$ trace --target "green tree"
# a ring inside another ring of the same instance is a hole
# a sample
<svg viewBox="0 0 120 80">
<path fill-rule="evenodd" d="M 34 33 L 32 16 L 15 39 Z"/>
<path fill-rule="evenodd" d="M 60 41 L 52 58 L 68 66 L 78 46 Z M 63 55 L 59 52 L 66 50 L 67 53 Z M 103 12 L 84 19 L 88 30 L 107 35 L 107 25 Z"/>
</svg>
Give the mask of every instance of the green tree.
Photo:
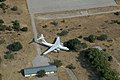
<svg viewBox="0 0 120 80">
<path fill-rule="evenodd" d="M 45 70 L 41 70 L 37 72 L 37 77 L 43 77 L 47 74 L 44 73 L 46 73 Z"/>
<path fill-rule="evenodd" d="M 59 60 L 54 60 L 54 64 L 57 68 L 58 67 L 62 66 L 62 62 Z"/>
<path fill-rule="evenodd" d="M 107 80 L 120 80 L 119 75 L 119 74 L 116 70 L 109 68 L 110 69 L 106 69 L 104 73 L 101 74 L 101 77 L 105 78 Z"/>
<path fill-rule="evenodd" d="M 95 67 L 98 72 L 100 71 L 101 72 L 102 70 L 102 73 L 105 68 L 110 66 L 110 64 L 108 60 L 108 54 L 95 48 L 90 48 L 85 51 L 87 52 L 85 52 L 89 60 L 93 66 L 94 67 Z"/>
<path fill-rule="evenodd" d="M 76 38 L 74 39 L 72 39 L 66 42 L 64 42 L 64 46 L 68 47 L 69 49 L 73 51 L 77 51 L 77 52 L 81 50 L 82 49 L 87 48 L 87 44 L 86 43 L 82 43 Z"/>
<path fill-rule="evenodd" d="M 109 57 L 108 53 L 105 52 L 97 49 L 95 48 L 90 48 L 86 50 L 85 51 L 86 59 L 90 62 L 92 66 L 97 72 L 99 74 L 100 80 L 120 80 L 119 77 L 119 73 L 117 73 L 117 71 L 112 69 L 110 66 L 111 66 L 110 62 L 109 61 Z"/>
<path fill-rule="evenodd" d="M 76 39 L 72 39 L 64 43 L 64 47 L 65 46 L 67 47 L 71 50 L 75 51 L 80 48 L 75 49 L 77 48 L 75 47 L 79 47 L 79 46 L 81 42 L 77 39 L 75 38 Z"/>
<path fill-rule="evenodd" d="M 23 48 L 21 43 L 19 42 L 13 42 L 13 43 L 7 46 L 7 50 L 8 49 L 11 51 L 18 51 L 22 49 Z"/>
</svg>

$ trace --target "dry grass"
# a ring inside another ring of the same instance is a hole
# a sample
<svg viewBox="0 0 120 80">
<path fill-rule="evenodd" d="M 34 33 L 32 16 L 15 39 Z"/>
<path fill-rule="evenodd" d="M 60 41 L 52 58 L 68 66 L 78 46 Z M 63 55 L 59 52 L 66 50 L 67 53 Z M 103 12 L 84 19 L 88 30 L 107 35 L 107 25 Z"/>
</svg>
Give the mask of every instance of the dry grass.
<svg viewBox="0 0 120 80">
<path fill-rule="evenodd" d="M 60 67 L 59 69 L 58 67 L 57 73 L 59 80 L 71 80 L 70 77 L 64 68 Z M 62 76 L 62 77 L 61 78 L 61 76 Z"/>
<path fill-rule="evenodd" d="M 112 20 L 119 20 L 120 16 L 113 15 L 115 14 L 113 13 L 109 14 L 99 15 L 92 16 L 89 16 L 73 18 L 64 19 L 66 21 L 62 23 L 63 19 L 58 19 L 46 20 L 38 20 L 36 15 L 36 22 L 38 33 L 39 33 L 38 36 L 42 33 L 45 35 L 45 39 L 49 42 L 52 42 L 55 38 L 57 35 L 57 33 L 59 33 L 63 30 L 67 30 L 69 31 L 68 35 L 64 36 L 61 37 L 61 41 L 64 42 L 70 39 L 76 38 L 81 35 L 83 36 L 87 36 L 91 34 L 99 35 L 102 34 L 106 34 L 110 37 L 108 38 L 113 40 L 113 42 L 101 41 L 95 41 L 95 43 L 91 43 L 84 41 L 86 40 L 81 39 L 81 42 L 85 42 L 87 43 L 89 47 L 96 45 L 99 45 L 104 48 L 107 49 L 107 53 L 108 52 L 112 55 L 119 61 L 120 61 L 120 57 L 119 59 L 120 53 L 119 55 L 120 47 L 119 43 L 120 35 L 120 25 L 116 24 L 112 24 L 108 23 Z M 74 71 L 77 76 L 79 79 L 80 80 L 88 80 L 89 76 L 88 78 L 89 73 L 86 69 L 82 67 L 82 66 L 79 62 L 75 61 L 77 60 L 78 53 L 74 52 L 69 52 L 61 51 L 57 54 L 56 54 L 52 52 L 49 55 L 48 53 L 48 57 L 50 57 L 51 61 L 54 59 L 59 59 L 63 62 L 63 66 L 65 66 L 71 63 L 73 63 L 73 65 L 77 68 Z M 58 25 L 56 26 L 52 25 L 51 22 L 54 21 L 58 22 Z M 47 25 L 46 29 L 41 27 L 45 25 Z M 47 48 L 43 48 L 44 51 Z M 117 63 L 114 67 L 116 68 Z M 61 79 L 62 77 L 63 76 L 59 77 Z M 107 47 L 110 46 L 111 44 L 111 47 Z M 120 69 L 118 68 L 117 68 L 118 70 Z M 106 22 L 107 20 L 108 22 Z M 67 80 L 66 78 L 65 80 Z"/>
<path fill-rule="evenodd" d="M 120 5 L 120 0 L 115 0 L 118 5 Z"/>
<path fill-rule="evenodd" d="M 37 29 L 39 33 L 38 36 L 42 33 L 46 35 L 45 36 L 48 41 L 48 42 L 52 42 L 57 35 L 56 34 L 61 32 L 63 30 L 69 30 L 69 31 L 68 35 L 61 37 L 61 41 L 64 42 L 70 39 L 75 38 L 81 35 L 83 36 L 87 36 L 90 34 L 94 34 L 98 35 L 102 34 L 106 34 L 110 37 L 108 38 L 113 40 L 113 42 L 108 42 L 104 41 L 100 42 L 101 41 L 95 41 L 95 43 L 91 43 L 87 42 L 82 39 L 81 38 L 81 42 L 86 42 L 88 45 L 90 47 L 94 45 L 99 45 L 107 49 L 108 52 L 112 55 L 119 61 L 120 61 L 119 55 L 120 49 L 120 44 L 119 46 L 120 40 L 120 28 L 118 24 L 113 24 L 105 23 L 105 21 L 115 20 L 120 18 L 120 17 L 116 16 L 112 13 L 113 14 L 98 15 L 94 16 L 90 16 L 74 18 L 65 19 L 65 22 L 60 22 L 64 19 L 43 20 L 36 20 Z M 0 36 L 4 37 L 6 41 L 6 43 L 9 43 L 11 41 L 20 41 L 23 45 L 23 49 L 20 51 L 15 55 L 15 59 L 11 60 L 5 60 L 3 57 L 6 50 L 6 44 L 1 45 L 0 48 L 0 56 L 1 56 L 3 61 L 1 65 L 0 72 L 1 72 L 3 76 L 3 80 L 28 80 L 28 78 L 24 78 L 18 71 L 26 67 L 31 67 L 32 65 L 31 63 L 36 54 L 36 50 L 34 44 L 28 44 L 31 40 L 33 37 L 31 23 L 30 18 L 27 7 L 26 6 L 26 0 L 8 0 L 7 2 L 10 6 L 15 5 L 17 5 L 19 9 L 17 12 L 11 12 L 9 9 L 6 13 L 2 13 L 1 9 L 0 12 L 0 18 L 4 20 L 6 25 L 11 25 L 11 21 L 14 20 L 19 20 L 21 24 L 21 26 L 24 26 L 29 28 L 29 31 L 24 33 L 20 32 L 14 32 L 11 34 L 6 34 L 5 32 L 1 33 L 0 32 Z M 51 60 L 52 61 L 55 59 L 59 59 L 63 62 L 63 66 L 65 66 L 71 63 L 73 63 L 73 64 L 76 68 L 74 71 L 74 72 L 77 76 L 79 80 L 88 80 L 88 78 L 89 72 L 84 68 L 82 66 L 77 60 L 78 53 L 74 52 L 69 52 L 61 51 L 57 54 L 51 52 L 51 54 L 48 54 L 48 56 Z M 60 68 L 58 70 L 58 76 L 60 80 L 70 80 L 70 78 L 69 76 L 64 69 Z M 51 24 L 49 24 L 53 21 L 59 22 L 58 23 L 57 27 Z M 43 25 L 47 25 L 48 27 L 43 29 L 42 27 Z M 112 66 L 118 69 L 120 68 L 115 64 L 114 65 L 116 66 Z M 29 78 L 29 80 L 34 80 L 34 78 Z M 44 50 L 47 48 L 42 47 L 42 50 Z M 111 47 L 107 47 L 110 45 L 112 45 Z"/>
<path fill-rule="evenodd" d="M 0 33 L 0 37 L 1 36 L 5 39 L 6 43 L 7 44 L 0 45 L 0 56 L 2 57 L 3 63 L 2 61 L 0 72 L 2 73 L 2 77 L 3 79 L 1 80 L 28 80 L 28 79 L 23 76 L 19 73 L 20 70 L 27 67 L 32 67 L 32 63 L 31 63 L 36 54 L 36 50 L 34 44 L 30 44 L 28 43 L 32 40 L 33 36 L 31 24 L 30 18 L 26 4 L 26 0 L 7 0 L 7 2 L 6 2 L 10 7 L 16 5 L 18 7 L 18 11 L 13 12 L 9 10 L 6 11 L 6 13 L 2 13 L 1 9 L 0 11 L 0 15 L 3 15 L 1 16 L 0 17 L 0 19 L 3 19 L 4 20 L 6 25 L 11 25 L 11 21 L 15 20 L 19 20 L 19 21 L 21 25 L 21 27 L 28 27 L 28 32 L 13 32 L 10 34 L 6 34 L 6 32 Z M 15 55 L 15 59 L 11 60 L 5 60 L 4 57 L 4 53 L 6 50 L 6 45 L 10 42 L 12 41 L 20 41 L 22 44 L 23 45 L 23 49 L 15 53 L 18 53 Z M 30 79 L 29 80 L 33 80 L 32 78 Z M 19 34 L 21 35 L 18 35 Z"/>
</svg>

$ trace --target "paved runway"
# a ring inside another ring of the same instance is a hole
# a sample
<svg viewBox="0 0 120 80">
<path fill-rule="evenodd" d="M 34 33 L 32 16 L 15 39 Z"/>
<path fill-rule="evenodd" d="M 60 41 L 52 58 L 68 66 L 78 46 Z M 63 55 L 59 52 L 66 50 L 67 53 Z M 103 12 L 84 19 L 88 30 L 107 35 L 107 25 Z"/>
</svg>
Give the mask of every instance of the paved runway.
<svg viewBox="0 0 120 80">
<path fill-rule="evenodd" d="M 98 7 L 111 6 L 116 5 L 115 1 L 113 0 L 27 0 L 28 2 L 28 4 L 30 8 L 28 9 L 32 9 L 28 11 L 31 11 L 33 13 L 44 13 L 48 12 L 63 11 L 70 10 L 85 9 L 94 8 Z"/>
</svg>

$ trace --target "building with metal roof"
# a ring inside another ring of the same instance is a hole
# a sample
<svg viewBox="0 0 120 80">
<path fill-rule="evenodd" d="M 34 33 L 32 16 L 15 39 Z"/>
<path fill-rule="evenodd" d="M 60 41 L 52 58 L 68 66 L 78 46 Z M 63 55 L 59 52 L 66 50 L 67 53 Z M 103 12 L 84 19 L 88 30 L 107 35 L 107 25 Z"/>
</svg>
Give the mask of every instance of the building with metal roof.
<svg viewBox="0 0 120 80">
<path fill-rule="evenodd" d="M 99 50 L 104 50 L 99 46 L 94 46 L 91 48 L 95 48 Z"/>
<path fill-rule="evenodd" d="M 47 65 L 49 66 L 42 66 L 30 68 L 26 68 L 22 70 L 24 70 L 24 76 L 27 77 L 32 76 L 36 76 L 38 71 L 43 70 L 45 70 L 46 74 L 51 74 L 57 72 L 57 70 L 56 66 L 52 65 Z"/>
</svg>

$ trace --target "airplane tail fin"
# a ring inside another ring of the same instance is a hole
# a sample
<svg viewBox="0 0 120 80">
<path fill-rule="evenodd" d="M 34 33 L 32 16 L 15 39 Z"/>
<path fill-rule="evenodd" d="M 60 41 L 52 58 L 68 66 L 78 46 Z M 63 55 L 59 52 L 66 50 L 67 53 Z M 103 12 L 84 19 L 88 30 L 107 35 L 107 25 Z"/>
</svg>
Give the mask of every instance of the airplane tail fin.
<svg viewBox="0 0 120 80">
<path fill-rule="evenodd" d="M 39 39 L 41 40 L 45 38 L 44 37 L 42 33 Z"/>
<path fill-rule="evenodd" d="M 36 40 L 42 40 L 42 42 L 46 42 L 44 38 L 45 38 L 42 33 L 41 36 Z"/>
</svg>

